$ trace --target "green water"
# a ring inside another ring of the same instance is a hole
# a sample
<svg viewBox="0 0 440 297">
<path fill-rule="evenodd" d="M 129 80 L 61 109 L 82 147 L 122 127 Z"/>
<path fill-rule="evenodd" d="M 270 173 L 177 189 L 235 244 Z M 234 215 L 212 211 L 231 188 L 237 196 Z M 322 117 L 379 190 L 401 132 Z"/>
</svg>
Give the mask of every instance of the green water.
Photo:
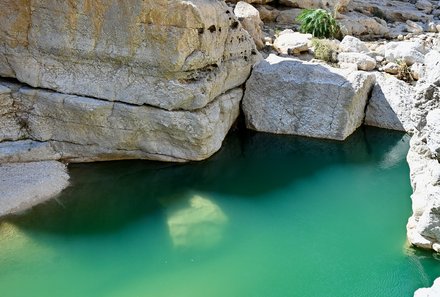
<svg viewBox="0 0 440 297">
<path fill-rule="evenodd" d="M 0 293 L 2 297 L 50 296 L 169 297 L 214 297 L 363 296 L 411 296 L 416 288 L 430 285 L 440 273 L 440 262 L 432 253 L 414 250 L 406 246 L 405 226 L 411 210 L 408 169 L 405 159 L 409 140 L 401 134 L 375 129 L 362 129 L 343 143 L 294 137 L 259 134 L 229 135 L 222 150 L 212 158 L 203 162 L 183 165 L 141 161 L 70 165 L 71 185 L 60 197 L 19 216 L 10 217 L 0 221 Z"/>
</svg>

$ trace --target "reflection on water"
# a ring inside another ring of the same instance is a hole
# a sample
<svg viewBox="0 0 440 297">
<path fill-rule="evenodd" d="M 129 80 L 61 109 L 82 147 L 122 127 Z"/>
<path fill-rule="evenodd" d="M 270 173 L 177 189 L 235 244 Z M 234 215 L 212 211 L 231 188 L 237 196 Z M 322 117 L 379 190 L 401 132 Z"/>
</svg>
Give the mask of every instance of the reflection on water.
<svg viewBox="0 0 440 297">
<path fill-rule="evenodd" d="M 189 199 L 189 207 L 170 212 L 168 216 L 167 223 L 170 235 L 174 245 L 177 247 L 207 247 L 215 245 L 221 240 L 226 222 L 227 222 L 227 218 L 220 208 L 210 200 L 197 195 L 196 195 Z"/>
<path fill-rule="evenodd" d="M 384 154 L 383 158 L 380 164 L 381 168 L 387 169 L 397 165 L 403 160 L 406 159 L 406 154 L 408 150 L 408 145 L 410 138 L 411 137 L 407 134 L 406 134 L 402 136 L 402 138 L 397 140 L 394 146 L 390 147 L 388 151 Z"/>
<path fill-rule="evenodd" d="M 334 297 L 412 297 L 416 288 L 428 285 L 440 274 L 440 265 L 430 252 L 403 250 L 402 246 L 406 239 L 405 225 L 411 213 L 409 174 L 405 158 L 409 140 L 403 134 L 365 127 L 343 142 L 257 133 L 233 134 L 228 136 L 221 151 L 207 161 L 182 164 L 136 161 L 70 165 L 71 185 L 59 198 L 36 207 L 23 215 L 10 217 L 0 221 L 0 296 L 15 297 L 31 296 L 98 297 L 178 296 L 183 297 L 291 297 Z"/>
</svg>

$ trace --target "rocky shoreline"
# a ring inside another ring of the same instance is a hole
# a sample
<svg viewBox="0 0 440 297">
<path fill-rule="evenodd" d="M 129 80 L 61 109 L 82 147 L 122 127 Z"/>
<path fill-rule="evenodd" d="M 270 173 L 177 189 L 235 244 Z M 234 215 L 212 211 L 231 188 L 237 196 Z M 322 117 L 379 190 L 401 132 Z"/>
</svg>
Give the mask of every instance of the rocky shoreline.
<svg viewBox="0 0 440 297">
<path fill-rule="evenodd" d="M 411 1 L 345 0 L 309 1 L 274 0 L 220 1 L 131 1 L 124 3 L 117 1 L 68 1 L 59 7 L 50 0 L 37 2 L 5 0 L 0 18 L 0 164 L 8 178 L 1 187 L 3 197 L 19 197 L 16 205 L 8 204 L 13 198 L 7 198 L 0 215 L 23 209 L 59 193 L 68 184 L 64 166 L 57 162 L 86 162 L 128 159 L 143 159 L 178 162 L 206 160 L 220 149 L 225 136 L 242 111 L 249 129 L 266 132 L 343 140 L 363 124 L 407 132 L 412 136 L 408 160 L 411 172 L 413 214 L 406 227 L 411 245 L 440 252 L 440 4 L 436 1 Z M 318 45 L 310 34 L 299 33 L 296 17 L 303 8 L 323 8 L 333 10 L 345 37 L 342 41 L 328 39 L 324 44 L 328 51 L 327 61 L 318 60 Z M 40 165 L 52 168 L 45 182 L 54 185 L 41 192 L 36 191 L 33 195 L 11 192 L 14 177 L 20 183 L 21 166 L 30 166 L 37 171 Z M 43 164 L 25 162 L 49 161 Z"/>
</svg>

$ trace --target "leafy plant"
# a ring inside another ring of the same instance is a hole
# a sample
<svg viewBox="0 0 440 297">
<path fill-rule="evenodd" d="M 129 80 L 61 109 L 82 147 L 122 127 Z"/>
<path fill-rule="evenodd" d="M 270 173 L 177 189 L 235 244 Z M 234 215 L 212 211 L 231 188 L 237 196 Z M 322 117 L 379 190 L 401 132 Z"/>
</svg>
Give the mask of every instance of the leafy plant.
<svg viewBox="0 0 440 297">
<path fill-rule="evenodd" d="M 332 41 L 323 39 L 316 39 L 316 38 L 312 40 L 312 46 L 314 49 L 314 57 L 321 60 L 325 61 L 329 63 L 336 63 L 337 61 L 337 53 L 338 49 L 337 47 Z"/>
<path fill-rule="evenodd" d="M 300 24 L 300 32 L 305 33 L 311 33 L 314 37 L 323 38 L 337 38 L 340 34 L 340 28 L 335 18 L 327 11 L 323 9 L 305 9 L 298 15 L 297 19 Z"/>
</svg>

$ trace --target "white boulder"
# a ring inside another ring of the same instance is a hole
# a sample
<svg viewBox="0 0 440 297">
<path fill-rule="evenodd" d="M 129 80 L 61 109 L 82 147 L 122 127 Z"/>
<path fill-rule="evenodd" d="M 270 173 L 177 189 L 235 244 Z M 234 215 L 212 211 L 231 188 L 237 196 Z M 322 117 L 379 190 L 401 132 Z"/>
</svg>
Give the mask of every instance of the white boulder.
<svg viewBox="0 0 440 297">
<path fill-rule="evenodd" d="M 366 46 L 364 42 L 357 38 L 349 35 L 348 35 L 343 38 L 343 39 L 339 45 L 339 48 L 341 52 L 347 52 L 364 53 L 368 53 L 369 51 L 368 47 Z"/>
<path fill-rule="evenodd" d="M 347 63 L 356 64 L 358 69 L 358 70 L 362 70 L 369 71 L 374 70 L 376 67 L 376 60 L 373 58 L 367 55 L 362 53 L 348 52 L 343 52 L 338 55 L 338 61 L 342 63 Z"/>
<path fill-rule="evenodd" d="M 256 65 L 246 85 L 246 90 L 243 102 L 243 108 L 248 128 L 259 131 L 281 134 L 292 134 L 320 138 L 343 140 L 351 134 L 362 124 L 367 98 L 375 79 L 373 74 L 357 71 L 353 72 L 318 64 L 303 62 L 295 59 L 279 57 L 271 54 L 267 59 Z"/>
<path fill-rule="evenodd" d="M 292 30 L 286 30 L 281 32 L 274 42 L 273 46 L 279 53 L 284 54 L 297 54 L 308 51 L 311 44 L 312 34 L 305 34 L 297 32 L 293 32 Z"/>
<path fill-rule="evenodd" d="M 416 62 L 423 63 L 424 61 L 424 56 L 425 50 L 423 44 L 419 42 L 409 41 L 405 41 L 401 42 L 389 42 L 385 47 L 385 57 L 388 61 L 393 62 L 403 62 L 410 66 Z"/>
</svg>

